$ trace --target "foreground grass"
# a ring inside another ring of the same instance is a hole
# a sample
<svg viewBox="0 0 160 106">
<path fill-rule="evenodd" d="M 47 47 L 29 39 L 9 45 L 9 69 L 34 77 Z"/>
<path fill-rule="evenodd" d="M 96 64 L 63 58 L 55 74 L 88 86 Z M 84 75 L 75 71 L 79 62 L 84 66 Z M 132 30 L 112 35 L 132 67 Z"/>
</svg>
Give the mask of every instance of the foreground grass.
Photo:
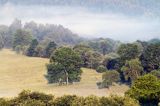
<svg viewBox="0 0 160 106">
<path fill-rule="evenodd" d="M 81 82 L 73 84 L 74 85 L 64 86 L 59 86 L 51 84 L 47 84 L 47 82 L 44 76 L 45 73 L 46 75 L 46 70 L 45 66 L 49 61 L 48 59 L 31 57 L 27 57 L 22 55 L 19 55 L 12 51 L 7 49 L 3 49 L 0 53 L 0 97 L 9 97 L 16 96 L 18 93 L 24 89 L 29 89 L 33 91 L 37 91 L 54 94 L 56 96 L 61 96 L 65 94 L 75 94 L 81 96 L 87 96 L 92 94 L 95 95 L 100 96 L 104 96 L 112 94 L 123 95 L 126 90 L 128 90 L 128 87 L 124 85 L 117 85 L 113 86 L 109 89 L 98 89 L 96 85 L 96 82 L 101 81 L 101 74 L 98 73 L 94 70 L 90 69 L 82 68 L 83 72 Z"/>
</svg>

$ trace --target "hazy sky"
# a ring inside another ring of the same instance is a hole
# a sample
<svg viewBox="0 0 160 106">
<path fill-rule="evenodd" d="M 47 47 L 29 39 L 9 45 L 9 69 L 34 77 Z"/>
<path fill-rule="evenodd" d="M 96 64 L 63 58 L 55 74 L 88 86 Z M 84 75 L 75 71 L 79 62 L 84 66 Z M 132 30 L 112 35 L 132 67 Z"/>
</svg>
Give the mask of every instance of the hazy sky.
<svg viewBox="0 0 160 106">
<path fill-rule="evenodd" d="M 112 38 L 117 40 L 130 41 L 134 41 L 138 39 L 145 40 L 146 40 L 157 37 L 160 38 L 160 23 L 159 19 L 153 17 L 151 18 L 144 16 L 133 17 L 123 14 L 114 13 L 110 12 L 101 12 L 91 11 L 86 8 L 74 7 L 51 6 L 16 6 L 9 3 L 5 5 L 0 7 L 0 24 L 4 24 L 8 25 L 16 18 L 21 19 L 23 23 L 27 21 L 34 21 L 40 23 L 45 23 L 60 24 L 68 28 L 75 33 L 79 34 L 81 36 L 89 38 L 94 37 L 103 37 Z"/>
</svg>

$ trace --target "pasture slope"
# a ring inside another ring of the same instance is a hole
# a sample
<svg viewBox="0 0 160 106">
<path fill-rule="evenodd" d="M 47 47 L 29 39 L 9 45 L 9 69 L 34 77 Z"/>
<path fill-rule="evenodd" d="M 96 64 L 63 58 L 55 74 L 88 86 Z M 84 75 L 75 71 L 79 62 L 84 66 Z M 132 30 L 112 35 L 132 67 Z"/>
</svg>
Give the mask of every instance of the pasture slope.
<svg viewBox="0 0 160 106">
<path fill-rule="evenodd" d="M 83 72 L 81 81 L 72 85 L 66 86 L 60 86 L 51 84 L 47 84 L 47 81 L 44 76 L 46 72 L 46 70 L 45 66 L 49 61 L 48 59 L 33 57 L 29 57 L 17 54 L 14 52 L 8 49 L 3 49 L 0 53 L 0 97 L 11 97 L 15 96 L 24 89 L 28 89 L 34 91 L 38 91 L 55 95 L 56 96 L 61 96 L 65 94 L 75 94 L 81 96 L 95 95 L 100 96 L 107 96 L 111 94 L 124 95 L 124 92 L 129 88 L 125 85 L 118 85 L 116 84 L 108 89 L 98 89 L 96 83 L 96 82 L 101 81 L 101 74 L 98 73 L 94 70 L 90 69 L 82 68 Z"/>
</svg>

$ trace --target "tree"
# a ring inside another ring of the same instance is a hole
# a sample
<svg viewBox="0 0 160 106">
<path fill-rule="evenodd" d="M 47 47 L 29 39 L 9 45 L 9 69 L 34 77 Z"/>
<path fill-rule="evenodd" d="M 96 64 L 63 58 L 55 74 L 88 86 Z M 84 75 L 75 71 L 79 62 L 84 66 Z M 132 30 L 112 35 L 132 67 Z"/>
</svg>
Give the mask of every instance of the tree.
<svg viewBox="0 0 160 106">
<path fill-rule="evenodd" d="M 120 57 L 115 53 L 111 53 L 107 55 L 103 61 L 103 65 L 107 67 L 108 70 L 115 70 L 119 71 L 120 65 Z"/>
<path fill-rule="evenodd" d="M 102 65 L 101 65 L 97 67 L 96 70 L 96 71 L 100 73 L 105 72 L 107 71 L 106 67 Z"/>
<path fill-rule="evenodd" d="M 124 72 L 125 79 L 127 80 L 131 79 L 129 80 L 133 81 L 139 77 L 141 74 L 142 76 L 143 68 L 140 61 L 138 60 L 140 59 L 133 59 L 129 61 L 126 61 L 125 65 L 121 68 L 121 71 Z"/>
<path fill-rule="evenodd" d="M 107 71 L 103 73 L 102 77 L 102 81 L 99 85 L 100 88 L 107 88 L 111 85 L 112 85 L 113 82 L 118 82 L 120 79 L 120 75 L 117 71 L 113 70 L 109 70 L 111 71 Z"/>
<path fill-rule="evenodd" d="M 153 70 L 155 70 L 160 69 L 160 43 L 155 43 L 157 44 L 151 44 L 147 46 L 147 47 L 142 54 L 140 59 L 141 61 L 145 71 L 150 72 Z"/>
<path fill-rule="evenodd" d="M 29 32 L 25 30 L 20 29 L 18 30 L 17 30 L 14 36 L 13 47 L 14 50 L 15 48 L 15 47 L 19 45 L 23 47 L 29 45 L 32 39 L 32 37 L 30 33 L 31 32 Z"/>
<path fill-rule="evenodd" d="M 56 49 L 57 45 L 54 41 L 50 42 L 49 43 L 45 49 L 45 57 L 48 57 L 49 58 L 55 49 Z"/>
<path fill-rule="evenodd" d="M 89 52 L 91 53 L 90 57 L 89 64 L 88 64 L 90 68 L 96 69 L 102 62 L 103 61 L 103 57 L 100 53 L 93 51 Z"/>
<path fill-rule="evenodd" d="M 103 55 L 106 55 L 107 51 L 107 50 L 110 51 L 107 49 L 111 49 L 109 48 L 110 46 L 107 41 L 101 41 L 100 43 L 100 47 L 102 50 Z"/>
<path fill-rule="evenodd" d="M 137 45 L 135 44 L 122 44 L 118 49 L 117 53 L 120 55 L 121 65 L 123 66 L 125 64 L 126 60 L 129 60 L 138 58 L 140 56 L 140 52 L 141 52 Z"/>
<path fill-rule="evenodd" d="M 115 52 L 118 46 L 119 46 L 119 42 L 115 41 L 111 39 L 97 38 L 99 39 L 92 39 L 91 41 L 87 41 L 87 43 L 89 46 L 90 47 L 94 49 L 94 50 L 103 54 L 104 55 L 109 54 L 107 53 Z"/>
<path fill-rule="evenodd" d="M 160 80 L 159 80 L 154 76 L 150 74 L 146 74 L 148 75 L 145 75 L 141 77 L 140 77 L 136 80 L 134 82 L 131 87 L 131 89 L 126 92 L 126 95 L 136 99 L 139 100 L 140 103 L 145 106 L 158 106 L 158 104 L 160 96 Z"/>
<path fill-rule="evenodd" d="M 80 44 L 81 45 L 75 45 L 73 49 L 73 50 L 79 54 L 81 56 L 82 62 L 83 67 L 88 67 L 90 56 L 90 51 L 92 51 L 92 49 L 88 46 Z"/>
<path fill-rule="evenodd" d="M 36 50 L 37 46 L 38 46 L 38 42 L 37 39 L 33 39 L 27 51 L 27 56 L 37 56 L 38 54 Z"/>
<path fill-rule="evenodd" d="M 75 52 L 76 52 L 81 56 L 82 60 L 83 64 L 82 62 L 83 67 L 92 68 L 96 69 L 100 64 L 103 58 L 103 56 L 99 53 L 95 51 L 91 48 L 89 46 L 83 45 L 77 45 L 73 48 Z"/>
<path fill-rule="evenodd" d="M 47 65 L 47 69 L 48 71 L 47 76 L 46 76 L 49 82 L 50 83 L 57 82 L 61 81 L 66 82 L 67 86 L 69 84 L 67 83 L 72 83 L 74 81 L 78 81 L 80 80 L 80 76 L 82 72 L 80 68 L 81 64 L 81 59 L 79 55 L 73 50 L 71 48 L 65 47 L 60 47 L 62 48 L 58 48 L 53 54 L 50 59 L 50 64 Z"/>
<path fill-rule="evenodd" d="M 7 40 L 8 34 L 8 27 L 4 25 L 1 25 L 0 28 L 0 49 L 4 48 L 8 42 L 8 38 Z"/>
<path fill-rule="evenodd" d="M 2 35 L 0 35 L 0 51 L 3 47 L 4 49 L 4 44 L 5 40 L 4 42 L 4 36 Z"/>
</svg>

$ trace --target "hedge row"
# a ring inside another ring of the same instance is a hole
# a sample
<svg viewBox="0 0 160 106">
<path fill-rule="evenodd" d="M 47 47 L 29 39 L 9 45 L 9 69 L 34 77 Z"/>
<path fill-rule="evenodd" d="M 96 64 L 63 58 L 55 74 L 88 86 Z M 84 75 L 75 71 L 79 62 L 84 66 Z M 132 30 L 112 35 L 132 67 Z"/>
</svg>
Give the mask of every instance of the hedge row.
<svg viewBox="0 0 160 106">
<path fill-rule="evenodd" d="M 85 97 L 81 97 L 74 95 L 63 95 L 65 96 L 55 98 L 53 95 L 48 95 L 43 93 L 27 91 L 22 91 L 19 95 L 19 96 L 12 99 L 7 99 L 1 98 L 0 101 L 0 106 L 139 106 L 138 102 L 135 100 L 128 97 L 120 97 L 116 96 L 104 97 L 99 97 L 91 95 L 92 96 Z"/>
</svg>

